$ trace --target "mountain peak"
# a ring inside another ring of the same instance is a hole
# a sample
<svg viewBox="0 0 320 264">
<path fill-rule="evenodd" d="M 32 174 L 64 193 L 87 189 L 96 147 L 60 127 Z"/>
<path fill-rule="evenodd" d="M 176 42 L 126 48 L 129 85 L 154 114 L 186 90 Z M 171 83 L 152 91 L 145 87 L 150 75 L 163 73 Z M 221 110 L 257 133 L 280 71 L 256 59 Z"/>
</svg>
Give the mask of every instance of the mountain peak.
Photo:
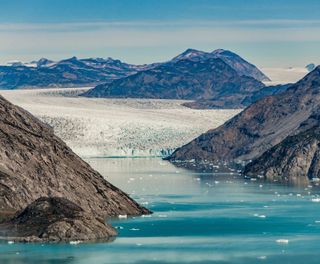
<svg viewBox="0 0 320 264">
<path fill-rule="evenodd" d="M 181 60 L 193 58 L 197 58 L 199 59 L 209 54 L 209 53 L 202 51 L 194 49 L 189 48 L 177 56 L 172 59 L 173 63 L 174 62 Z"/>
</svg>

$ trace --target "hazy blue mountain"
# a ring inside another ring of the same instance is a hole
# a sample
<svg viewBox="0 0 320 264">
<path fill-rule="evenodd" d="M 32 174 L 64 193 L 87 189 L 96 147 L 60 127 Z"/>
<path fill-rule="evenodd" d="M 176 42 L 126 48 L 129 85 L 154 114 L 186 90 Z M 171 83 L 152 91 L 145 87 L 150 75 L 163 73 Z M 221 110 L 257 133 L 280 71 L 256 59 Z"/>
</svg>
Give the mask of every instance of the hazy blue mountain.
<svg viewBox="0 0 320 264">
<path fill-rule="evenodd" d="M 239 75 L 236 71 L 221 59 L 214 58 L 210 58 L 206 60 L 193 60 L 187 59 L 175 60 L 168 63 L 161 64 L 154 68 L 142 71 L 128 77 L 116 80 L 110 83 L 99 85 L 93 89 L 85 93 L 84 96 L 93 97 L 120 97 L 166 99 L 208 100 L 213 99 L 221 102 L 221 107 L 225 104 L 236 105 L 240 105 L 243 99 L 255 92 L 265 87 L 263 83 L 251 77 Z"/>
</svg>

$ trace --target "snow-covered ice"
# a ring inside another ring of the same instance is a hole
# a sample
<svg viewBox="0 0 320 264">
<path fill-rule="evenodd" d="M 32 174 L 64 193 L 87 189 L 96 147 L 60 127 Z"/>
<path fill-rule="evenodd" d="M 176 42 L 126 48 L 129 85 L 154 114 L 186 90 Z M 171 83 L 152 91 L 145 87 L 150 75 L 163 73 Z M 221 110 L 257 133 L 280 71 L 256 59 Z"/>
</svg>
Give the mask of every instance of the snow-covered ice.
<svg viewBox="0 0 320 264">
<path fill-rule="evenodd" d="M 77 97 L 76 95 L 89 88 L 66 88 L 64 89 L 48 89 L 0 91 L 3 96 L 13 103 L 26 109 L 54 128 L 56 134 L 60 137 L 78 154 L 83 157 L 102 156 L 154 156 L 167 155 L 177 148 L 210 129 L 217 127 L 239 112 L 241 110 L 196 110 L 187 108 L 181 105 L 185 101 L 177 100 L 126 99 L 109 99 Z"/>
</svg>

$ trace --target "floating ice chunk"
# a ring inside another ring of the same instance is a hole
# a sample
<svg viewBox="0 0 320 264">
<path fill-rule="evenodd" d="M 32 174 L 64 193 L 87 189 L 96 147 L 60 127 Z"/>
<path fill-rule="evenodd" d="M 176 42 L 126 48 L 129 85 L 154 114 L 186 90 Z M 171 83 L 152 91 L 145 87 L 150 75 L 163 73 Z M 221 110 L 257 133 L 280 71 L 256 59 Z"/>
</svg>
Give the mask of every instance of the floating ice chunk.
<svg viewBox="0 0 320 264">
<path fill-rule="evenodd" d="M 127 215 L 118 215 L 118 218 L 121 219 L 126 219 L 127 217 Z"/>
<path fill-rule="evenodd" d="M 265 256 L 259 256 L 258 259 L 263 260 L 267 259 L 267 257 Z"/>
<path fill-rule="evenodd" d="M 266 215 L 264 215 L 254 214 L 254 217 L 262 218 L 266 218 Z"/>
<path fill-rule="evenodd" d="M 296 194 L 297 197 L 301 197 L 301 194 Z"/>
<path fill-rule="evenodd" d="M 153 216 L 150 214 L 148 215 L 142 215 L 141 217 L 145 218 L 149 218 Z"/>
<path fill-rule="evenodd" d="M 320 198 L 314 198 L 310 200 L 313 202 L 320 202 Z"/>
<path fill-rule="evenodd" d="M 14 244 L 14 241 L 8 241 L 8 244 Z"/>
<path fill-rule="evenodd" d="M 81 241 L 79 240 L 75 240 L 77 241 L 70 241 L 69 244 L 73 245 L 77 245 L 81 243 Z"/>
<path fill-rule="evenodd" d="M 132 228 L 129 230 L 134 231 L 139 231 L 141 229 L 136 228 Z"/>
<path fill-rule="evenodd" d="M 280 239 L 276 240 L 277 243 L 282 244 L 288 244 L 289 242 L 289 240 L 287 239 Z"/>
<path fill-rule="evenodd" d="M 161 214 L 157 216 L 161 218 L 166 218 L 167 216 L 168 215 L 164 215 Z"/>
<path fill-rule="evenodd" d="M 264 185 L 259 185 L 259 188 L 262 188 L 263 186 Z"/>
</svg>

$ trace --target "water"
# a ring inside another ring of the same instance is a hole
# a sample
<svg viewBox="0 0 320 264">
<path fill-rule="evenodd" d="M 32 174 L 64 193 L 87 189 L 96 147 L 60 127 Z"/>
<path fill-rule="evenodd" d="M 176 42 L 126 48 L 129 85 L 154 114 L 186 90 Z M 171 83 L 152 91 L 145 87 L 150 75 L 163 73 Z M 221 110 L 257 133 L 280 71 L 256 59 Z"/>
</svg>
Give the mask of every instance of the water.
<svg viewBox="0 0 320 264">
<path fill-rule="evenodd" d="M 66 244 L 9 244 L 5 242 L 0 243 L 0 263 L 49 263 L 93 263 L 135 263 L 139 264 L 154 263 L 191 263 L 195 264 L 214 263 L 291 263 L 319 263 L 320 253 L 320 203 L 312 201 L 320 192 L 313 188 L 298 188 L 243 180 L 235 175 L 227 175 L 196 173 L 179 169 L 160 159 L 100 159 L 87 160 L 91 165 L 105 176 L 111 182 L 124 190 L 155 213 L 149 217 L 139 217 L 123 220 L 116 219 L 110 222 L 117 227 L 120 234 L 113 243 L 94 243 L 74 245 Z"/>
</svg>

